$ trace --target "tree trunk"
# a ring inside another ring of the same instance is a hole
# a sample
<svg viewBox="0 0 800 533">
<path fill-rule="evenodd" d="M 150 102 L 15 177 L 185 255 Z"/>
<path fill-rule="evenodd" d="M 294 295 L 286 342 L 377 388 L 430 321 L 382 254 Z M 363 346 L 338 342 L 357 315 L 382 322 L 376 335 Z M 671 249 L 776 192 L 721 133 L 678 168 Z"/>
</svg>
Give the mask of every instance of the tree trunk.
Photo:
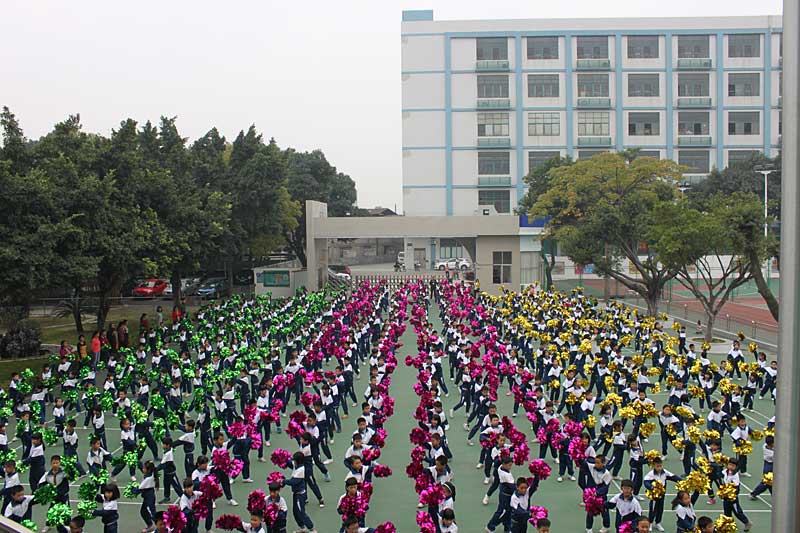
<svg viewBox="0 0 800 533">
<path fill-rule="evenodd" d="M 750 265 L 751 271 L 759 293 L 764 299 L 771 314 L 777 322 L 779 319 L 779 303 L 768 286 L 761 270 L 761 263 L 757 255 L 753 250 L 749 254 Z"/>
<path fill-rule="evenodd" d="M 106 291 L 102 291 L 99 296 L 99 300 L 96 314 L 97 322 L 97 328 L 100 332 L 105 329 L 105 324 L 110 308 L 110 303 L 108 299 L 108 294 Z"/>
<path fill-rule="evenodd" d="M 705 342 L 711 342 L 713 338 L 714 328 L 714 324 L 718 313 L 711 313 L 707 311 L 706 314 L 706 323 L 704 333 L 704 338 Z"/>
<path fill-rule="evenodd" d="M 647 305 L 648 315 L 653 317 L 657 316 L 658 312 L 658 303 L 659 299 L 658 290 L 650 290 L 649 287 L 647 293 L 644 298 Z"/>
<path fill-rule="evenodd" d="M 72 308 L 72 312 L 76 330 L 80 334 L 84 333 L 82 322 L 82 311 L 81 298 L 82 296 L 79 288 L 75 290 L 74 297 L 74 304 Z"/>
</svg>

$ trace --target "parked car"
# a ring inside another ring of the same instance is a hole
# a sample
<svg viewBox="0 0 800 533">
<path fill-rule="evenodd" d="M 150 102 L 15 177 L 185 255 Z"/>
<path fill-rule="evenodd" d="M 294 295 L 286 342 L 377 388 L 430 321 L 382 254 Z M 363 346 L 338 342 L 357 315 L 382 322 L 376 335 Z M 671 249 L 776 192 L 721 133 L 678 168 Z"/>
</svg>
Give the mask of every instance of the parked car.
<svg viewBox="0 0 800 533">
<path fill-rule="evenodd" d="M 156 278 L 151 278 L 145 280 L 132 290 L 132 297 L 143 298 L 154 298 L 162 296 L 167 287 L 167 280 Z"/>
<path fill-rule="evenodd" d="M 202 283 L 195 289 L 194 294 L 202 299 L 215 299 L 221 297 L 225 289 L 225 278 L 209 278 Z"/>
<path fill-rule="evenodd" d="M 188 294 L 200 283 L 200 278 L 192 277 L 194 278 L 181 278 L 181 291 L 182 295 Z M 172 283 L 167 281 L 167 286 L 162 295 L 162 296 L 166 298 L 170 298 L 174 295 L 173 290 Z"/>
<path fill-rule="evenodd" d="M 435 264 L 435 269 L 438 270 L 443 271 L 447 269 L 452 270 L 459 270 L 464 271 L 468 270 L 472 268 L 472 264 L 469 260 L 462 258 L 454 258 L 450 259 L 442 259 L 438 260 Z"/>
<path fill-rule="evenodd" d="M 331 264 L 327 266 L 331 272 L 332 271 L 335 276 L 344 278 L 345 276 L 349 280 L 351 277 L 351 271 L 349 267 L 350 266 L 342 265 Z"/>
</svg>

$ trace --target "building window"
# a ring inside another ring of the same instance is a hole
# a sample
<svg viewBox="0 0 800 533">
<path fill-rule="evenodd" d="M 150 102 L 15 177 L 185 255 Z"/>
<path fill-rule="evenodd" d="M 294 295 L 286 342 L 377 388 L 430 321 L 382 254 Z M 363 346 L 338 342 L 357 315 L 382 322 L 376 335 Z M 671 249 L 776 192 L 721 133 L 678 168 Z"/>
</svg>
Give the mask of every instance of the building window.
<svg viewBox="0 0 800 533">
<path fill-rule="evenodd" d="M 687 173 L 709 173 L 709 151 L 705 150 L 680 150 L 678 153 L 678 163 L 683 166 L 688 167 Z"/>
<path fill-rule="evenodd" d="M 456 239 L 448 239 L 442 238 L 440 240 L 439 247 L 440 259 L 446 259 L 463 258 L 463 248 Z"/>
<path fill-rule="evenodd" d="M 505 112 L 495 112 L 491 113 L 477 113 L 478 133 L 479 138 L 480 137 L 509 136 L 509 113 Z"/>
<path fill-rule="evenodd" d="M 509 90 L 508 75 L 479 75 L 477 78 L 477 88 L 478 98 L 509 98 Z"/>
<path fill-rule="evenodd" d="M 760 113 L 756 111 L 748 111 L 746 112 L 729 112 L 728 117 L 728 135 L 758 135 L 760 132 Z"/>
<path fill-rule="evenodd" d="M 490 152 L 478 152 L 478 175 L 486 176 L 501 175 L 510 175 L 510 154 L 507 152 L 501 152 L 494 151 Z"/>
<path fill-rule="evenodd" d="M 609 97 L 609 79 L 608 74 L 578 74 L 577 79 L 577 89 L 579 97 Z"/>
<path fill-rule="evenodd" d="M 679 112 L 678 121 L 678 135 L 708 135 L 710 130 L 709 119 L 709 112 Z"/>
<path fill-rule="evenodd" d="M 638 155 L 639 158 L 648 157 L 656 159 L 660 159 L 660 154 L 662 153 L 658 150 L 639 150 Z"/>
<path fill-rule="evenodd" d="M 655 36 L 628 36 L 627 40 L 628 58 L 659 58 L 659 37 L 654 35 Z"/>
<path fill-rule="evenodd" d="M 604 111 L 599 112 L 578 112 L 578 136 L 608 136 L 610 131 L 609 124 L 609 113 Z"/>
<path fill-rule="evenodd" d="M 709 90 L 709 74 L 705 73 L 679 73 L 678 78 L 678 97 L 707 97 L 710 95 Z"/>
<path fill-rule="evenodd" d="M 556 136 L 560 135 L 560 114 L 556 112 L 532 112 L 528 114 L 528 136 Z"/>
<path fill-rule="evenodd" d="M 527 58 L 530 60 L 550 60 L 559 58 L 558 41 L 558 37 L 549 37 L 544 36 L 540 37 L 527 37 Z"/>
<path fill-rule="evenodd" d="M 608 36 L 586 36 L 584 37 L 577 37 L 577 59 L 608 59 Z"/>
<path fill-rule="evenodd" d="M 680 35 L 678 38 L 678 58 L 710 58 L 709 35 Z"/>
<path fill-rule="evenodd" d="M 510 190 L 478 190 L 478 202 L 479 206 L 493 206 L 497 213 L 510 213 Z"/>
<path fill-rule="evenodd" d="M 760 42 L 761 36 L 758 34 L 733 34 L 727 36 L 728 42 L 728 57 L 733 58 L 747 58 L 760 57 Z"/>
<path fill-rule="evenodd" d="M 493 284 L 510 284 L 512 281 L 511 277 L 512 257 L 512 251 L 493 251 Z"/>
<path fill-rule="evenodd" d="M 578 150 L 578 160 L 585 160 L 595 156 L 596 155 L 609 152 L 606 150 Z"/>
<path fill-rule="evenodd" d="M 728 166 L 731 166 L 740 163 L 748 161 L 756 157 L 761 153 L 757 150 L 728 150 Z"/>
<path fill-rule="evenodd" d="M 660 118 L 659 113 L 655 112 L 629 112 L 628 134 L 632 136 L 655 136 L 660 134 Z"/>
<path fill-rule="evenodd" d="M 733 97 L 751 97 L 760 95 L 760 73 L 728 73 L 728 96 Z"/>
<path fill-rule="evenodd" d="M 477 60 L 508 60 L 508 40 L 505 38 L 476 38 L 476 52 Z"/>
<path fill-rule="evenodd" d="M 559 97 L 559 74 L 532 74 L 528 76 L 528 98 L 555 98 Z"/>
<path fill-rule="evenodd" d="M 529 165 L 529 174 L 545 164 L 550 160 L 561 156 L 560 151 L 532 151 L 528 153 Z"/>
<path fill-rule="evenodd" d="M 659 74 L 628 74 L 628 97 L 657 97 L 660 95 L 659 84 Z"/>
</svg>

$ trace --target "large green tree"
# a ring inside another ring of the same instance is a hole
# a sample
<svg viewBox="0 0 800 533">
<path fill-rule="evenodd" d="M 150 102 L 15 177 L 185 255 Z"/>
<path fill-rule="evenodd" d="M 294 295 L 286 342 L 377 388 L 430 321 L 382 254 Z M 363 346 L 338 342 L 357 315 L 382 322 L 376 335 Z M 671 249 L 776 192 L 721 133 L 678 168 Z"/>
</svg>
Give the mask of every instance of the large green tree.
<svg viewBox="0 0 800 533">
<path fill-rule="evenodd" d="M 649 158 L 629 159 L 619 153 L 604 153 L 574 164 L 551 169 L 549 190 L 538 198 L 531 210 L 534 215 L 550 217 L 545 229 L 547 236 L 557 239 L 563 246 L 563 252 L 578 264 L 594 264 L 595 273 L 614 279 L 643 298 L 651 315 L 657 314 L 659 298 L 665 284 L 677 274 L 676 269 L 662 264 L 649 247 L 651 243 L 648 228 L 653 224 L 656 207 L 677 197 L 677 181 L 681 178 L 681 167 L 672 161 Z"/>
<path fill-rule="evenodd" d="M 343 216 L 356 213 L 356 190 L 354 181 L 347 175 L 337 171 L 336 167 L 330 164 L 321 150 L 310 152 L 298 152 L 290 148 L 285 151 L 287 163 L 287 188 L 293 200 L 299 203 L 300 211 L 297 226 L 286 230 L 285 236 L 288 246 L 305 267 L 306 263 L 305 200 L 315 200 L 328 203 L 328 216 Z"/>
<path fill-rule="evenodd" d="M 660 261 L 676 270 L 678 279 L 702 305 L 706 315 L 705 339 L 711 341 L 715 320 L 735 289 L 752 279 L 754 270 L 758 270 L 766 251 L 763 235 L 760 230 L 763 224 L 763 210 L 761 202 L 755 195 L 739 192 L 731 194 L 719 194 L 695 206 L 686 200 L 665 203 L 655 211 L 654 223 L 650 230 L 653 247 Z M 755 245 L 758 253 L 754 259 L 748 254 L 748 250 Z M 756 262 L 755 269 L 752 263 L 755 258 Z"/>
<path fill-rule="evenodd" d="M 546 193 L 551 187 L 552 179 L 552 169 L 573 165 L 573 160 L 569 157 L 556 156 L 548 160 L 523 178 L 528 187 L 527 192 L 520 201 L 519 208 L 520 213 L 525 213 L 536 216 L 532 209 L 540 197 Z M 557 250 L 557 241 L 547 232 L 542 235 L 540 253 L 544 267 L 545 285 L 548 289 L 553 286 L 552 272 L 555 265 Z"/>
</svg>

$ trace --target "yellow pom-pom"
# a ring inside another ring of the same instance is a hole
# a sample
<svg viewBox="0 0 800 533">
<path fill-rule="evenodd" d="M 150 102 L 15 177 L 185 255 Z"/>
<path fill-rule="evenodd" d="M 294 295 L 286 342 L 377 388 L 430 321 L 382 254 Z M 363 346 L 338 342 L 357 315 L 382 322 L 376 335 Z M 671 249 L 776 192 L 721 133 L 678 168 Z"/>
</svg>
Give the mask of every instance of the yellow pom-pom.
<svg viewBox="0 0 800 533">
<path fill-rule="evenodd" d="M 705 430 L 703 433 L 703 438 L 706 440 L 715 440 L 720 438 L 720 433 L 716 430 Z"/>
<path fill-rule="evenodd" d="M 733 517 L 729 517 L 724 515 L 720 515 L 714 522 L 714 529 L 715 533 L 736 533 L 738 530 L 738 528 Z"/>
<path fill-rule="evenodd" d="M 680 439 L 677 438 L 671 441 L 673 445 L 677 451 L 682 452 L 685 446 L 684 442 Z"/>
<path fill-rule="evenodd" d="M 767 472 L 769 473 L 764 474 L 762 478 L 762 482 L 766 485 L 770 487 L 773 485 L 773 473 L 771 472 Z"/>
<path fill-rule="evenodd" d="M 700 443 L 701 437 L 700 430 L 695 426 L 687 426 L 687 433 L 690 440 L 695 444 Z"/>
<path fill-rule="evenodd" d="M 655 460 L 661 458 L 661 453 L 657 450 L 653 449 L 645 453 L 645 457 L 648 462 L 648 463 L 652 465 Z"/>
<path fill-rule="evenodd" d="M 707 493 L 710 486 L 710 479 L 700 471 L 692 471 L 682 480 L 676 484 L 677 489 L 692 493 L 696 491 L 702 493 Z"/>
<path fill-rule="evenodd" d="M 733 451 L 738 455 L 748 455 L 752 453 L 753 449 L 751 441 L 748 440 L 743 442 L 739 445 L 733 445 Z"/>
<path fill-rule="evenodd" d="M 646 496 L 651 500 L 658 500 L 663 499 L 666 493 L 666 488 L 659 480 L 654 480 L 652 484 L 652 488 L 646 490 Z"/>
<path fill-rule="evenodd" d="M 753 342 L 750 342 L 748 346 L 749 350 L 751 353 L 755 353 L 758 351 L 758 347 L 757 343 Z"/>
<path fill-rule="evenodd" d="M 591 428 L 595 427 L 596 423 L 596 417 L 593 415 L 588 415 L 584 421 L 584 426 L 587 428 Z"/>
<path fill-rule="evenodd" d="M 653 394 L 657 394 L 661 392 L 661 386 L 660 382 L 656 382 L 653 386 L 651 390 L 652 395 Z"/>
<path fill-rule="evenodd" d="M 726 500 L 731 501 L 735 500 L 738 495 L 738 490 L 737 486 L 733 483 L 727 483 L 722 485 L 721 485 L 718 493 L 720 497 Z"/>
<path fill-rule="evenodd" d="M 703 473 L 708 474 L 710 473 L 712 469 L 710 463 L 707 458 L 703 456 L 699 456 L 696 461 L 698 467 Z"/>
<path fill-rule="evenodd" d="M 753 430 L 750 432 L 750 436 L 753 441 L 760 441 L 764 438 L 764 434 L 762 431 L 758 430 Z"/>
<path fill-rule="evenodd" d="M 702 387 L 695 385 L 689 385 L 688 390 L 689 396 L 692 398 L 705 398 L 705 392 Z"/>
<path fill-rule="evenodd" d="M 554 379 L 549 382 L 549 387 L 554 390 L 559 388 L 560 387 L 560 383 L 559 381 Z"/>
<path fill-rule="evenodd" d="M 653 376 L 657 376 L 661 374 L 663 370 L 659 367 L 651 367 L 650 369 L 649 367 L 647 374 L 652 377 Z"/>
<path fill-rule="evenodd" d="M 656 427 L 655 423 L 645 422 L 640 425 L 639 431 L 640 435 L 644 438 L 648 438 L 652 434 Z"/>
</svg>

